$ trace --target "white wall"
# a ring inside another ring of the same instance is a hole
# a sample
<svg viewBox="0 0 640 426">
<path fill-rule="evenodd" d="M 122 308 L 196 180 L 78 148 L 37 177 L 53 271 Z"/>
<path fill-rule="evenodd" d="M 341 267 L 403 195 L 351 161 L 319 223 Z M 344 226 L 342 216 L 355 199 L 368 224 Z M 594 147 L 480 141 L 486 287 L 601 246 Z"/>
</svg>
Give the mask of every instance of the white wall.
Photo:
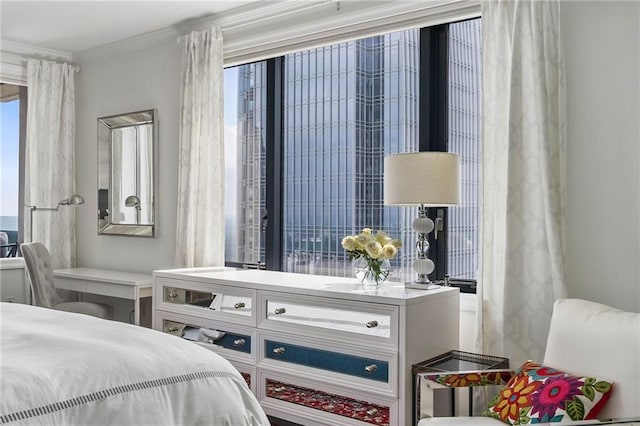
<svg viewBox="0 0 640 426">
<path fill-rule="evenodd" d="M 640 2 L 562 2 L 562 26 L 567 77 L 568 143 L 568 257 L 567 272 L 569 295 L 609 304 L 623 309 L 640 311 L 640 212 L 639 208 L 640 192 L 640 85 Z"/>
<path fill-rule="evenodd" d="M 568 100 L 568 202 L 569 216 L 567 250 L 568 254 L 567 273 L 570 296 L 584 298 L 636 311 L 640 310 L 640 113 L 640 32 L 640 2 L 563 2 L 561 19 L 566 63 Z M 161 45 L 130 53 L 98 58 L 88 55 L 78 61 L 81 66 L 77 87 L 77 157 L 77 191 L 85 196 L 87 204 L 77 210 L 78 265 L 142 272 L 172 266 L 175 239 L 180 52 L 178 44 L 173 39 Z M 97 235 L 96 224 L 97 197 L 96 192 L 96 117 L 156 107 L 160 122 L 160 148 L 158 237 L 153 239 Z"/>
<path fill-rule="evenodd" d="M 172 267 L 174 263 L 177 188 L 178 124 L 179 117 L 180 53 L 179 46 L 173 38 L 161 44 L 130 53 L 119 53 L 110 52 L 105 56 L 85 54 L 76 59 L 80 67 L 76 82 L 76 157 L 76 191 L 85 197 L 86 204 L 77 209 L 77 262 L 79 266 L 104 268 L 135 272 L 148 273 L 155 269 Z M 156 181 L 159 186 L 156 238 L 97 235 L 97 117 L 156 108 L 159 122 L 159 168 Z"/>
</svg>

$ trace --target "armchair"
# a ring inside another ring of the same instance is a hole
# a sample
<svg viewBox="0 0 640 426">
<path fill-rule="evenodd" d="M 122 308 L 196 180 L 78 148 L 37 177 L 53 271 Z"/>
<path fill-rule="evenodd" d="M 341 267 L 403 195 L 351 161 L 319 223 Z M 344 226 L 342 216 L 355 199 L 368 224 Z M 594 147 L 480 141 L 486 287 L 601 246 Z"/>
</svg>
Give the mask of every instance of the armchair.
<svg viewBox="0 0 640 426">
<path fill-rule="evenodd" d="M 640 313 L 625 312 L 605 305 L 578 299 L 564 299 L 555 301 L 543 364 L 573 374 L 579 374 L 607 379 L 614 383 L 610 398 L 597 417 L 601 419 L 629 419 L 634 422 L 629 424 L 640 425 Z M 505 425 L 501 421 L 487 417 L 437 417 L 421 419 L 417 425 L 422 426 Z M 592 424 L 601 422 L 588 420 L 569 424 Z M 549 423 L 555 425 L 564 423 Z"/>
</svg>

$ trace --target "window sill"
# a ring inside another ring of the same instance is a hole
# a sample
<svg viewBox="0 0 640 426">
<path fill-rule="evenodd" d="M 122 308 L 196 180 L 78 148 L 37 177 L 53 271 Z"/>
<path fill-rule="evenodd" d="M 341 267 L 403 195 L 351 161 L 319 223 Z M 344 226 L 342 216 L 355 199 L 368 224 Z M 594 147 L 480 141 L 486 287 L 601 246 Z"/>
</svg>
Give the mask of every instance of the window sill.
<svg viewBox="0 0 640 426">
<path fill-rule="evenodd" d="M 15 257 L 17 258 L 0 258 L 0 270 L 19 269 L 24 269 L 24 266 L 25 267 L 23 258 L 19 257 Z"/>
</svg>

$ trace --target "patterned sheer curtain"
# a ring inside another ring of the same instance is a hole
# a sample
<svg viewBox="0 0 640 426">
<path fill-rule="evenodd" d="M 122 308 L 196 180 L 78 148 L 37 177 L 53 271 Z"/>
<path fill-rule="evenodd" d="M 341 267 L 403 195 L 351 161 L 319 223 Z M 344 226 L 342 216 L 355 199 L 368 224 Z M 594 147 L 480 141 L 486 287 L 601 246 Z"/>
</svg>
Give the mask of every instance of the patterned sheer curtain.
<svg viewBox="0 0 640 426">
<path fill-rule="evenodd" d="M 27 84 L 28 88 L 25 166 L 25 204 L 40 207 L 56 207 L 58 202 L 75 194 L 74 152 L 75 148 L 75 109 L 74 76 L 77 66 L 33 59 L 27 62 Z M 43 243 L 51 253 L 55 268 L 74 266 L 76 257 L 75 214 L 74 208 L 61 206 L 59 211 L 33 211 L 33 235 L 27 235 L 30 228 L 28 209 L 25 213 L 25 241 L 35 241 Z"/>
<path fill-rule="evenodd" d="M 545 348 L 553 302 L 559 298 L 566 297 L 565 274 L 565 229 L 566 217 L 565 170 L 566 139 L 565 130 L 565 78 L 560 36 L 560 5 L 558 1 L 502 0 L 482 2 L 483 36 L 483 150 L 483 201 L 482 273 L 478 293 L 479 329 L 477 347 L 482 353 L 507 356 L 515 367 L 527 359 L 542 361 Z"/>
<path fill-rule="evenodd" d="M 222 34 L 219 29 L 213 28 L 205 31 L 193 32 L 179 39 L 183 50 L 182 61 L 179 166 L 177 218 L 175 263 L 177 267 L 216 266 L 224 265 L 224 175 L 223 79 Z"/>
</svg>

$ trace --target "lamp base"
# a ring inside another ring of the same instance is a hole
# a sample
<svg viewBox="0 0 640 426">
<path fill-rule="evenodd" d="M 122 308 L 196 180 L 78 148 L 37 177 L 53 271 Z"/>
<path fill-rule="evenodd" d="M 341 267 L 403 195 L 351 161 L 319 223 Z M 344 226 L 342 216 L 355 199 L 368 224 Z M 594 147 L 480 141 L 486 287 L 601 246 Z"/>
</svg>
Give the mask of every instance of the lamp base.
<svg viewBox="0 0 640 426">
<path fill-rule="evenodd" d="M 441 288 L 441 286 L 433 283 L 434 282 L 428 282 L 424 283 L 420 282 L 417 282 L 413 281 L 415 282 L 405 282 L 404 285 L 405 288 L 411 289 L 428 290 L 432 290 Z"/>
</svg>

